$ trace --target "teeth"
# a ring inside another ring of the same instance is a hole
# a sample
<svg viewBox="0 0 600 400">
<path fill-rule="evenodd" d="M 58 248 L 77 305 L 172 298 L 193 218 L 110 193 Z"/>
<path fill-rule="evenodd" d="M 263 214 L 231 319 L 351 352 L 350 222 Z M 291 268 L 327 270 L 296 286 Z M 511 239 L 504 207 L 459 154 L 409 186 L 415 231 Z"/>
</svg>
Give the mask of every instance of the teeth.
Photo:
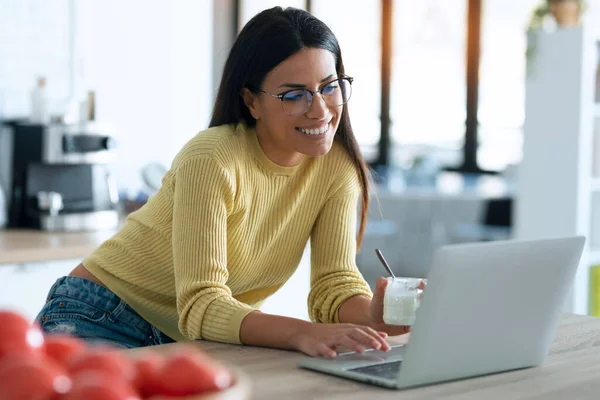
<svg viewBox="0 0 600 400">
<path fill-rule="evenodd" d="M 326 132 L 328 128 L 328 124 L 320 128 L 310 129 L 297 128 L 303 133 L 313 135 L 317 135 L 322 134 Z"/>
</svg>

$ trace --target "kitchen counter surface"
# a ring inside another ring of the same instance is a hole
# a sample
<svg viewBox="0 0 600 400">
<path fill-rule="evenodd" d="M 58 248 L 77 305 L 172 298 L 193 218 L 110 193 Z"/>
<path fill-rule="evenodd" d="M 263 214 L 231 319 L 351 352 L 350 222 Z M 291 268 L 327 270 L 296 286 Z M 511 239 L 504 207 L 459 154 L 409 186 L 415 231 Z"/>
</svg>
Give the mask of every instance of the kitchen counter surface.
<svg viewBox="0 0 600 400">
<path fill-rule="evenodd" d="M 19 230 L 0 230 L 0 269 L 3 264 L 15 264 L 84 258 L 103 242 L 112 236 L 117 230 L 90 232 L 76 232 L 70 233 L 37 231 L 33 230 Z"/>
</svg>

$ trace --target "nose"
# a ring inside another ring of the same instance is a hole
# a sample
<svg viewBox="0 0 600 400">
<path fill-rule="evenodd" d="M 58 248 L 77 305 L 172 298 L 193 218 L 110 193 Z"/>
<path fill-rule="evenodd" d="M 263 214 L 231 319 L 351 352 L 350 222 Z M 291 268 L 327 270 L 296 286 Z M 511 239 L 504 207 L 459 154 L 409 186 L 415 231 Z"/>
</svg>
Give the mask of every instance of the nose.
<svg viewBox="0 0 600 400">
<path fill-rule="evenodd" d="M 325 102 L 320 93 L 316 93 L 313 96 L 312 102 L 306 114 L 307 118 L 314 119 L 323 119 L 328 116 L 330 112 L 328 106 Z"/>
</svg>

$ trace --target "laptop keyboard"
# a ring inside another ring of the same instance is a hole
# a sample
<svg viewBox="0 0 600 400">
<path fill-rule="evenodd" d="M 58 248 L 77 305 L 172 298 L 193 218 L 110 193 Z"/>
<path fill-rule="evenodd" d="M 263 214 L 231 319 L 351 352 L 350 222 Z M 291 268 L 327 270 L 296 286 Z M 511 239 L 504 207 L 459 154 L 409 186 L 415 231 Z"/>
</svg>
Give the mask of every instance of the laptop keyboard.
<svg viewBox="0 0 600 400">
<path fill-rule="evenodd" d="M 347 370 L 354 372 L 382 378 L 391 379 L 396 379 L 398 375 L 402 361 L 395 361 L 393 362 L 384 363 L 363 367 L 353 368 Z"/>
</svg>

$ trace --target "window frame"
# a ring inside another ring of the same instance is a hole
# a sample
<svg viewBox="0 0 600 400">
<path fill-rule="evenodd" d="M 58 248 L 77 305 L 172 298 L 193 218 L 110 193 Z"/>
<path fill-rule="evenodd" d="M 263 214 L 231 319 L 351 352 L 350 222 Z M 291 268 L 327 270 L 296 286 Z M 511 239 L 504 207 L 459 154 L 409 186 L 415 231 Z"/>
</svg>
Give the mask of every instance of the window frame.
<svg viewBox="0 0 600 400">
<path fill-rule="evenodd" d="M 462 150 L 463 156 L 463 164 L 456 166 L 446 166 L 444 170 L 464 173 L 487 174 L 497 174 L 499 171 L 488 171 L 480 168 L 477 161 L 478 135 L 479 124 L 478 120 L 479 70 L 481 54 L 481 14 L 482 0 L 468 0 L 467 14 L 466 85 L 466 115 L 464 141 Z M 391 161 L 390 157 L 392 152 L 390 103 L 391 89 L 393 29 L 393 6 L 394 0 L 381 0 L 381 61 L 381 130 L 380 139 L 377 146 L 378 150 L 377 158 L 369 165 L 374 169 L 386 168 L 390 166 Z M 235 37 L 239 32 L 241 0 L 233 0 L 233 21 Z M 305 8 L 310 14 L 312 11 L 312 0 L 305 0 Z"/>
</svg>

